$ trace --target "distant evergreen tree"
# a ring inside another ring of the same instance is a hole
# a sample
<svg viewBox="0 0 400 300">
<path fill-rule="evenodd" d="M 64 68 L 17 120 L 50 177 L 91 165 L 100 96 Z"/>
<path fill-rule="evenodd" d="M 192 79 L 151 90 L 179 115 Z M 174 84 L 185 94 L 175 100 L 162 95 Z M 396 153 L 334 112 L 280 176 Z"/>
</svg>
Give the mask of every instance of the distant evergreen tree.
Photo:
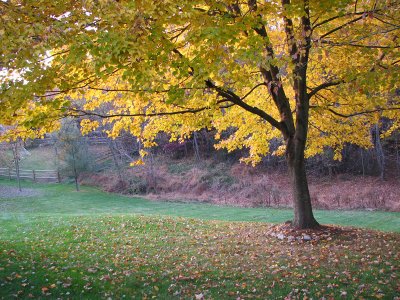
<svg viewBox="0 0 400 300">
<path fill-rule="evenodd" d="M 58 159 L 63 162 L 61 169 L 62 173 L 70 178 L 74 178 L 76 191 L 79 191 L 78 177 L 82 172 L 90 171 L 91 167 L 91 158 L 89 152 L 87 138 L 82 135 L 75 120 L 71 119 L 65 119 L 62 123 L 61 129 L 55 134 L 57 148 L 58 150 Z"/>
</svg>

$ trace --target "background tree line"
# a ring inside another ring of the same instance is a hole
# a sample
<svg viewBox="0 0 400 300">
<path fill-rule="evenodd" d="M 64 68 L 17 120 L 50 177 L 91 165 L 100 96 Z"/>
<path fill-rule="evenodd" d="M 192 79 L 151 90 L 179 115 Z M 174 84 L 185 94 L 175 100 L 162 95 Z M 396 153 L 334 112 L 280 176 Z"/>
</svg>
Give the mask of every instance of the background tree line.
<svg viewBox="0 0 400 300">
<path fill-rule="evenodd" d="M 62 171 L 65 176 L 73 178 L 77 182 L 80 173 L 91 172 L 100 172 L 106 170 L 114 170 L 123 182 L 123 171 L 138 158 L 139 152 L 143 147 L 136 137 L 127 132 L 123 133 L 114 140 L 105 133 L 106 128 L 101 128 L 83 137 L 80 132 L 79 119 L 68 119 L 63 122 L 60 130 L 46 139 L 31 140 L 25 143 L 27 148 L 34 147 L 42 144 L 53 145 L 58 157 L 63 164 Z M 325 146 L 324 152 L 307 159 L 307 169 L 311 175 L 321 176 L 332 176 L 342 174 L 347 174 L 379 177 L 383 180 L 388 179 L 392 176 L 400 176 L 400 136 L 399 131 L 394 131 L 390 136 L 382 138 L 380 134 L 380 127 L 389 126 L 390 120 L 381 120 L 380 126 L 375 126 L 370 129 L 370 137 L 375 146 L 374 148 L 365 149 L 353 144 L 347 144 L 341 152 L 342 160 L 334 160 L 334 149 Z M 191 157 L 198 162 L 208 159 L 212 159 L 224 162 L 233 163 L 242 157 L 248 155 L 248 149 L 240 149 L 229 152 L 225 149 L 215 150 L 214 145 L 219 141 L 215 140 L 213 130 L 203 129 L 198 131 L 182 143 L 169 141 L 169 134 L 161 133 L 156 137 L 157 146 L 147 149 L 150 153 L 148 159 L 150 163 L 152 156 L 165 156 L 173 160 Z M 261 163 L 264 167 L 285 171 L 286 166 L 283 156 L 269 154 L 263 157 Z M 271 141 L 272 154 L 282 142 L 277 139 Z M 10 161 L 6 162 L 6 157 L 2 151 L 2 165 L 9 165 Z M 107 165 L 101 167 L 98 161 L 108 161 Z M 236 129 L 232 128 L 227 130 L 226 135 L 230 134 Z M 91 147 L 95 145 L 102 145 L 103 147 Z"/>
</svg>

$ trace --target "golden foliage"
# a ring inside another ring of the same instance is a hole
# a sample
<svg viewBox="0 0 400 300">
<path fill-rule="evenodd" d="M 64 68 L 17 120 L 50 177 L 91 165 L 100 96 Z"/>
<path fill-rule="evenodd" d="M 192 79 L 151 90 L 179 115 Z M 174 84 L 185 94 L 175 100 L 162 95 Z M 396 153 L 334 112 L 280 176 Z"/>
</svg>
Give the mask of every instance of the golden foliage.
<svg viewBox="0 0 400 300">
<path fill-rule="evenodd" d="M 283 92 L 295 122 L 300 118 L 299 107 L 305 105 L 308 117 L 303 121 L 309 124 L 306 155 L 311 156 L 321 152 L 325 146 L 333 147 L 338 160 L 344 143 L 356 143 L 363 147 L 370 147 L 369 128 L 381 118 L 389 118 L 394 122 L 387 134 L 399 127 L 399 100 L 392 95 L 399 86 L 399 4 L 395 1 L 354 1 L 346 0 L 324 1 L 254 1 L 256 6 L 231 0 L 223 1 L 86 1 L 82 2 L 59 0 L 50 6 L 47 0 L 31 6 L 29 1 L 0 2 L 2 26 L 0 30 L 3 48 L 0 54 L 1 80 L 0 123 L 13 126 L 11 130 L 2 133 L 1 139 L 13 139 L 17 136 L 32 137 L 57 129 L 59 117 L 85 115 L 91 117 L 81 123 L 84 135 L 98 127 L 101 121 L 113 125 L 107 134 L 114 139 L 124 129 L 141 139 L 146 147 L 152 146 L 157 133 L 161 131 L 171 134 L 171 140 L 183 140 L 201 128 L 215 128 L 219 139 L 224 132 L 225 139 L 220 139 L 217 147 L 232 150 L 244 147 L 249 148 L 249 157 L 242 159 L 247 163 L 257 163 L 269 150 L 268 144 L 271 139 L 282 137 L 283 128 L 278 125 L 287 119 L 276 99 Z M 308 96 L 299 96 L 299 82 L 306 83 Z M 266 79 L 261 69 L 274 74 L 275 78 Z M 299 78 L 302 69 L 306 70 L 305 78 Z M 276 153 L 283 154 L 284 144 Z"/>
</svg>

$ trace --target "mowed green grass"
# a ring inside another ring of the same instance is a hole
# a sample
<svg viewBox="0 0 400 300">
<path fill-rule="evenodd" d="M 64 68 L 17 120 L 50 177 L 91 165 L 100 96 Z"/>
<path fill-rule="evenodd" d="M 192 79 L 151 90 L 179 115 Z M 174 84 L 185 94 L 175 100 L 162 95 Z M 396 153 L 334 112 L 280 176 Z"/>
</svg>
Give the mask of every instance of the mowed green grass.
<svg viewBox="0 0 400 300">
<path fill-rule="evenodd" d="M 82 186 L 80 192 L 76 192 L 73 185 L 55 184 L 43 185 L 26 182 L 22 182 L 22 186 L 36 191 L 37 195 L 29 197 L 1 199 L 0 211 L 1 215 L 0 220 L 7 220 L 6 224 L 13 219 L 19 222 L 26 222 L 33 215 L 59 215 L 116 214 L 136 214 L 178 216 L 192 218 L 226 221 L 255 221 L 273 223 L 280 223 L 292 219 L 294 210 L 289 209 L 242 208 L 238 207 L 214 206 L 203 204 L 176 202 L 153 201 L 136 197 L 126 197 L 121 195 L 105 193 L 95 188 Z M 374 211 L 326 211 L 316 210 L 315 214 L 318 221 L 322 224 L 335 224 L 370 228 L 388 231 L 400 231 L 400 213 L 396 212 Z M 16 185 L 16 181 L 0 180 L 0 185 Z"/>
<path fill-rule="evenodd" d="M 50 146 L 44 147 L 39 147 L 27 150 L 27 152 L 21 151 L 21 155 L 20 168 L 30 170 L 32 169 L 37 170 L 41 170 L 46 169 L 53 170 L 57 169 L 56 160 L 56 156 L 55 152 L 54 147 Z M 9 154 L 11 158 L 12 156 L 11 151 Z"/>
<path fill-rule="evenodd" d="M 83 187 L 81 192 L 75 192 L 70 185 L 38 185 L 23 182 L 24 187 L 32 189 L 37 195 L 29 197 L 0 198 L 0 298 L 103 299 L 135 298 L 140 299 L 245 299 L 249 298 L 270 299 L 307 297 L 333 299 L 344 297 L 353 298 L 379 298 L 392 299 L 400 295 L 400 233 L 347 227 L 341 235 L 324 234 L 320 240 L 298 241 L 279 240 L 267 233 L 274 232 L 275 227 L 266 222 L 282 222 L 292 217 L 291 210 L 250 209 L 166 202 L 158 202 L 103 193 L 93 188 Z M 399 214 L 386 212 L 338 212 L 316 211 L 320 223 L 340 223 L 358 226 L 366 226 L 392 231 L 399 231 Z M 0 185 L 11 184 L 7 181 L 0 181 Z"/>
</svg>

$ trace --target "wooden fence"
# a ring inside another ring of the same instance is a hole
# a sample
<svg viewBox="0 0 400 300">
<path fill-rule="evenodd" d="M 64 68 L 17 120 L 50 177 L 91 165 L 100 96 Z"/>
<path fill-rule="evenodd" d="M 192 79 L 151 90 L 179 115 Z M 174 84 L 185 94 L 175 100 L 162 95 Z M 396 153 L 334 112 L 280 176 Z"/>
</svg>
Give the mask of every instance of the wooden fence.
<svg viewBox="0 0 400 300">
<path fill-rule="evenodd" d="M 30 180 L 34 182 L 55 182 L 60 183 L 61 181 L 60 175 L 58 171 L 54 170 L 32 170 L 20 169 L 19 171 L 21 179 Z M 16 169 L 6 168 L 0 168 L 0 177 L 5 177 L 9 179 L 10 180 L 16 178 L 17 178 L 17 174 Z"/>
</svg>

